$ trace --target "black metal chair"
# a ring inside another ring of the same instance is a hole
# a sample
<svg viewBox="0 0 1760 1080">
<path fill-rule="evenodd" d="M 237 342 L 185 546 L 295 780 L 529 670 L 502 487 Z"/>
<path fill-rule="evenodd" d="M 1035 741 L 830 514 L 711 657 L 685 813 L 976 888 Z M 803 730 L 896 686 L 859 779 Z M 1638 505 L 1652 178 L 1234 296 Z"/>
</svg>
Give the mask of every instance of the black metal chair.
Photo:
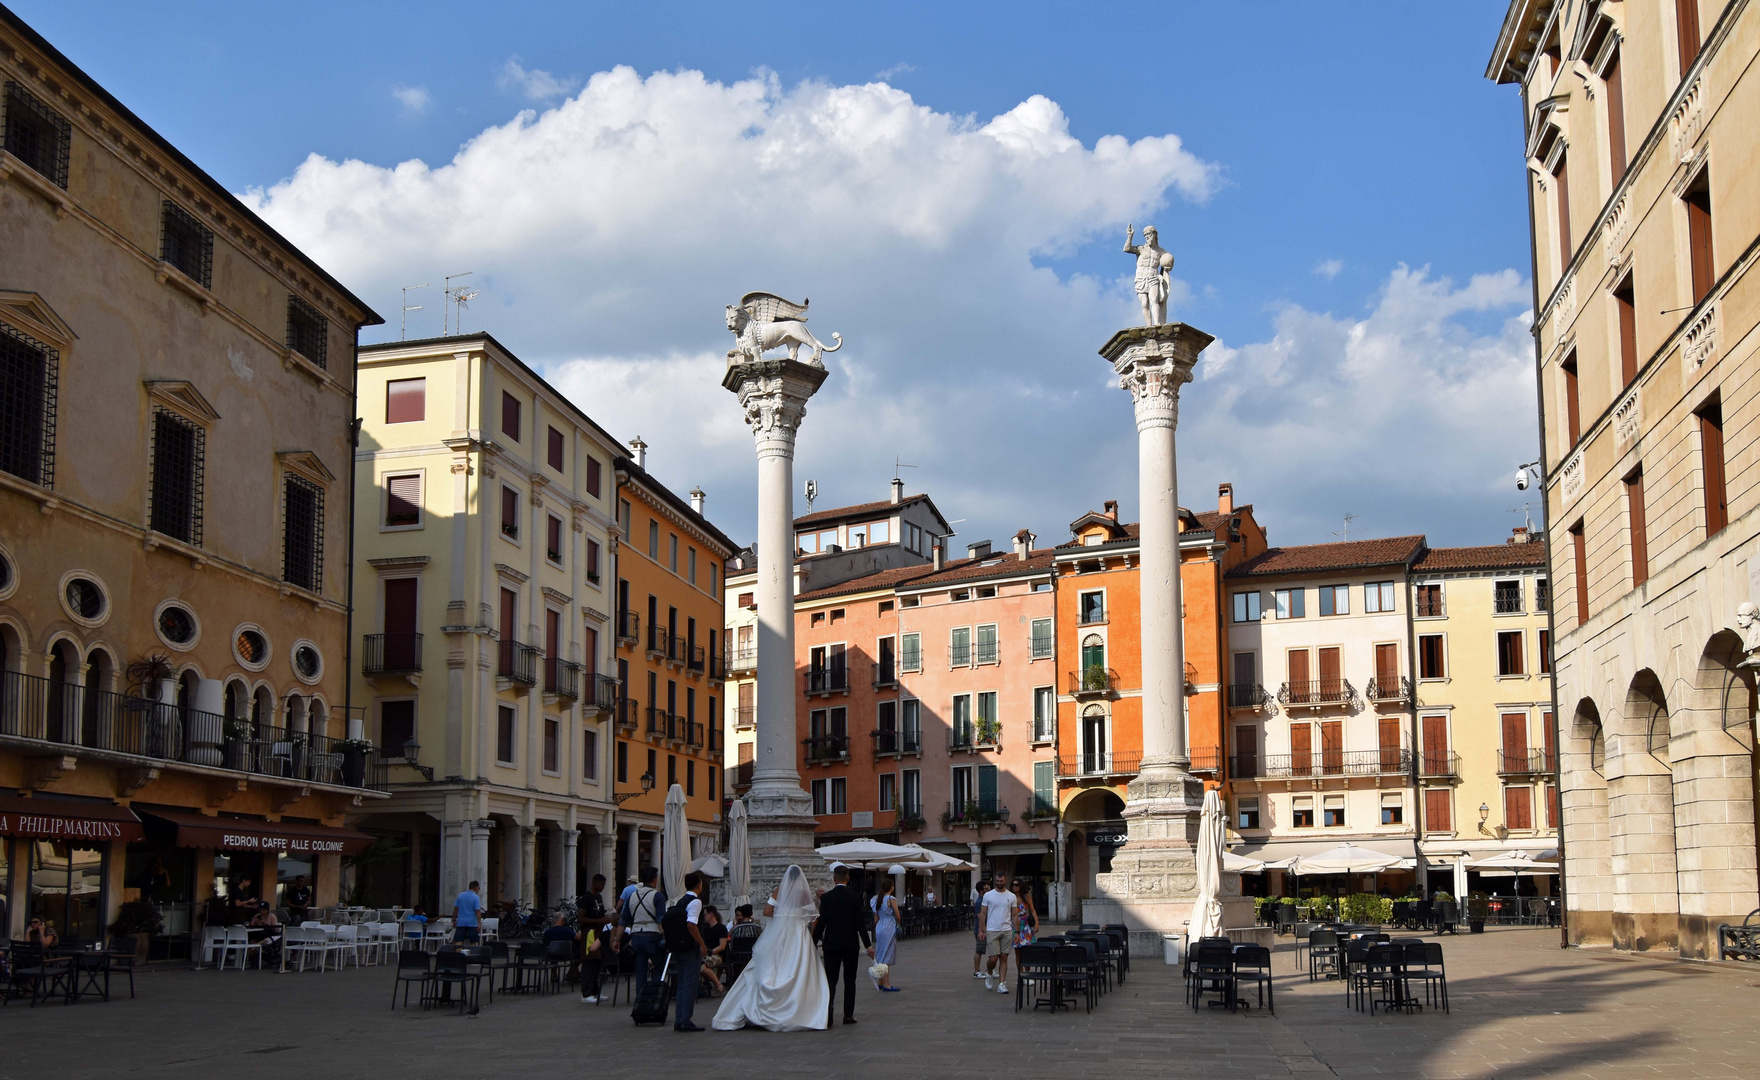
<svg viewBox="0 0 1760 1080">
<path fill-rule="evenodd" d="M 495 955 L 490 943 L 462 947 L 456 950 L 466 958 L 467 968 L 472 974 L 480 978 L 488 987 L 490 1003 L 494 1002 L 494 974 L 495 968 L 494 959 Z"/>
<path fill-rule="evenodd" d="M 1079 991 L 1084 995 L 1087 1011 L 1091 1014 L 1096 996 L 1096 978 L 1090 950 L 1079 944 L 1065 944 L 1054 947 L 1055 979 L 1054 993 L 1061 1002 L 1064 991 Z"/>
<path fill-rule="evenodd" d="M 1211 1007 L 1221 1006 L 1235 1012 L 1237 999 L 1234 966 L 1234 952 L 1233 947 L 1207 941 L 1199 944 L 1193 952 L 1192 977 L 1190 988 L 1190 999 L 1193 1010 L 1198 1010 L 1206 993 L 1220 994 L 1220 1001 L 1210 1003 Z"/>
<path fill-rule="evenodd" d="M 1353 1002 L 1353 996 L 1360 992 L 1359 981 L 1372 943 L 1361 939 L 1352 939 L 1341 942 L 1340 974 L 1347 1003 Z"/>
<path fill-rule="evenodd" d="M 758 938 L 762 930 L 761 926 L 755 922 L 738 924 L 731 928 L 727 953 L 724 962 L 724 969 L 730 987 L 749 963 Z"/>
<path fill-rule="evenodd" d="M 1416 1002 L 1407 989 L 1403 948 L 1387 943 L 1371 943 L 1357 976 L 1359 1010 L 1363 999 L 1367 999 L 1369 1010 L 1372 1016 L 1378 1004 L 1390 1009 L 1398 1008 L 1409 1013 Z"/>
<path fill-rule="evenodd" d="M 480 988 L 484 973 L 471 971 L 471 959 L 461 950 L 448 950 L 435 953 L 435 968 L 430 986 L 430 1006 L 451 1003 L 451 991 L 455 986 L 458 990 L 457 1004 L 462 1012 L 467 1009 L 473 1015 L 480 1011 Z"/>
<path fill-rule="evenodd" d="M 571 941 L 552 941 L 545 944 L 545 964 L 543 970 L 543 984 L 541 991 L 547 990 L 560 991 L 564 985 L 568 969 L 574 960 L 574 951 L 575 943 Z"/>
<path fill-rule="evenodd" d="M 1447 990 L 1446 973 L 1442 945 L 1437 942 L 1415 942 L 1404 945 L 1404 957 L 1407 980 L 1422 982 L 1425 988 L 1425 1001 L 1432 1007 L 1440 1006 L 1446 1013 L 1450 1011 Z"/>
<path fill-rule="evenodd" d="M 109 979 L 111 975 L 126 975 L 131 999 L 136 997 L 133 979 L 135 968 L 136 940 L 133 936 L 119 935 L 111 939 L 106 955 L 105 982 L 104 996 L 108 1001 L 109 993 Z"/>
<path fill-rule="evenodd" d="M 1020 1012 L 1031 995 L 1033 1010 L 1045 1004 L 1054 1011 L 1063 1004 L 1058 993 L 1056 954 L 1055 946 L 1035 943 L 1019 946 L 1015 951 L 1017 974 L 1016 1011 Z M 1038 988 L 1046 989 L 1048 996 L 1037 996 Z"/>
<path fill-rule="evenodd" d="M 1064 934 L 1066 944 L 1082 947 L 1088 952 L 1089 960 L 1099 980 L 1096 989 L 1102 993 L 1111 990 L 1114 966 L 1110 953 L 1110 939 L 1099 932 L 1078 932 Z"/>
<path fill-rule="evenodd" d="M 522 993 L 529 990 L 543 991 L 549 961 L 546 946 L 542 941 L 528 939 L 514 943 L 513 962 L 503 977 L 511 974 L 513 981 L 511 988 L 504 984 L 503 990 L 512 993 Z"/>
<path fill-rule="evenodd" d="M 1129 930 L 1124 924 L 1106 924 L 1102 930 L 1110 935 L 1117 934 L 1119 976 L 1121 983 L 1130 970 L 1129 940 Z"/>
<path fill-rule="evenodd" d="M 1437 932 L 1455 933 L 1457 927 L 1460 921 L 1460 911 L 1458 902 L 1451 900 L 1438 903 L 1435 908 L 1435 924 Z"/>
<path fill-rule="evenodd" d="M 1252 982 L 1255 986 L 1259 1007 L 1266 1008 L 1269 1004 L 1269 1011 L 1275 1016 L 1274 991 L 1271 950 L 1261 945 L 1238 945 L 1233 950 L 1234 975 L 1238 992 L 1243 983 Z"/>
<path fill-rule="evenodd" d="M 1428 929 L 1434 920 L 1434 903 L 1426 897 L 1415 902 L 1412 912 L 1411 924 L 1415 928 Z"/>
<path fill-rule="evenodd" d="M 1308 973 L 1311 983 L 1320 977 L 1330 977 L 1338 975 L 1341 970 L 1341 952 L 1339 936 L 1336 931 L 1328 929 L 1313 929 L 1308 936 Z"/>
<path fill-rule="evenodd" d="M 423 950 L 399 950 L 391 1006 L 394 1011 L 398 1004 L 398 989 L 402 986 L 404 1007 L 408 1006 L 409 983 L 419 984 L 418 1001 L 425 1006 L 434 976 L 431 966 L 431 955 Z"/>
</svg>

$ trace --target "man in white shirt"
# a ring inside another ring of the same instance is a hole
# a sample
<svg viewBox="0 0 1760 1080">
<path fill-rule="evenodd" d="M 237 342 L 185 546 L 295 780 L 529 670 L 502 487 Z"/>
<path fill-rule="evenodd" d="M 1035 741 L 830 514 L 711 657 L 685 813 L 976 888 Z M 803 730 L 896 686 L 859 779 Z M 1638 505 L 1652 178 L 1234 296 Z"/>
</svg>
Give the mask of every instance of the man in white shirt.
<svg viewBox="0 0 1760 1080">
<path fill-rule="evenodd" d="M 1017 898 L 1007 889 L 1007 878 L 999 874 L 995 879 L 991 889 L 983 895 L 979 913 L 985 927 L 987 964 L 985 980 L 986 989 L 994 989 L 1003 994 L 1009 993 L 1008 980 L 1008 957 L 1012 951 L 1019 918 Z"/>
</svg>

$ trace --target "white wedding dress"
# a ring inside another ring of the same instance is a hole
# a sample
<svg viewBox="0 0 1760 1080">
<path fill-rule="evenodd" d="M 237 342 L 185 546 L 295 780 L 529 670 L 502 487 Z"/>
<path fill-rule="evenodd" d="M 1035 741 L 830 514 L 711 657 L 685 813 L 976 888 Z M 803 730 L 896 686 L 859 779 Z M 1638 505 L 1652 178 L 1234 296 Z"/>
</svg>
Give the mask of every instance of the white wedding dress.
<svg viewBox="0 0 1760 1080">
<path fill-rule="evenodd" d="M 825 1030 L 830 1005 L 827 979 L 810 928 L 818 910 L 807 881 L 798 866 L 790 866 L 777 890 L 771 920 L 756 942 L 750 962 L 726 994 L 711 1024 L 717 1030 L 737 1030 L 749 1024 L 775 1031 Z"/>
</svg>

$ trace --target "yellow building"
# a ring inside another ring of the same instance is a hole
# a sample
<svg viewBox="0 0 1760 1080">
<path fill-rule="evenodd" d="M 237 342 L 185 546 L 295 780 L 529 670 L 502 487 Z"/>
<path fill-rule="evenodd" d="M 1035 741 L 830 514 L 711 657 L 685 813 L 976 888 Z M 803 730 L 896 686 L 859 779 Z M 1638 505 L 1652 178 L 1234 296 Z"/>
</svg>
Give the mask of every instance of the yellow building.
<svg viewBox="0 0 1760 1080">
<path fill-rule="evenodd" d="M 394 839 L 406 852 L 399 861 L 367 868 L 363 899 L 372 904 L 421 903 L 430 911 L 449 910 L 452 897 L 473 878 L 483 882 L 486 900 L 548 905 L 585 893 L 594 872 L 611 873 L 614 836 L 608 725 L 616 699 L 610 636 L 617 442 L 491 336 L 479 334 L 369 346 L 360 350 L 360 438 L 356 456 L 356 624 L 361 646 L 355 694 L 390 765 L 391 803 L 363 809 L 354 819 L 360 830 Z"/>
<path fill-rule="evenodd" d="M 63 938 L 100 939 L 124 900 L 153 901 L 163 924 L 153 955 L 183 950 L 208 896 L 243 888 L 272 901 L 295 874 L 309 877 L 321 906 L 336 902 L 343 854 L 362 848 L 365 838 L 338 828 L 352 805 L 378 801 L 379 771 L 349 711 L 349 461 L 357 328 L 381 321 L 366 306 L 5 8 L 0 8 L 0 115 L 0 402 L 0 789 L 0 868 L 7 936 L 20 937 L 32 915 L 56 924 Z"/>
<path fill-rule="evenodd" d="M 692 857 L 718 847 L 725 797 L 722 702 L 726 695 L 727 659 L 725 652 L 722 570 L 738 546 L 702 515 L 703 492 L 693 489 L 688 504 L 645 470 L 645 445 L 639 438 L 631 442 L 632 455 L 616 459 L 618 521 L 623 538 L 616 565 L 616 672 L 624 697 L 617 703 L 614 770 L 623 858 L 618 881 L 634 876 L 642 865 L 660 865 L 660 835 L 666 795 L 675 782 L 684 793 Z"/>
<path fill-rule="evenodd" d="M 727 623 L 724 630 L 728 667 L 728 679 L 723 706 L 724 720 L 724 742 L 728 767 L 734 771 L 727 781 L 735 793 L 749 786 L 755 749 L 757 626 L 755 590 L 757 578 L 755 548 L 747 547 L 727 562 L 724 573 L 724 598 Z"/>
<path fill-rule="evenodd" d="M 1420 794 L 1415 810 L 1430 889 L 1462 896 L 1475 892 L 1506 896 L 1556 893 L 1555 879 L 1489 875 L 1467 870 L 1465 864 L 1509 852 L 1542 853 L 1557 847 L 1556 726 L 1554 722 L 1549 630 L 1550 592 L 1543 541 L 1520 530 L 1503 545 L 1427 549 L 1412 569 L 1412 621 L 1418 706 L 1416 739 Z"/>
</svg>

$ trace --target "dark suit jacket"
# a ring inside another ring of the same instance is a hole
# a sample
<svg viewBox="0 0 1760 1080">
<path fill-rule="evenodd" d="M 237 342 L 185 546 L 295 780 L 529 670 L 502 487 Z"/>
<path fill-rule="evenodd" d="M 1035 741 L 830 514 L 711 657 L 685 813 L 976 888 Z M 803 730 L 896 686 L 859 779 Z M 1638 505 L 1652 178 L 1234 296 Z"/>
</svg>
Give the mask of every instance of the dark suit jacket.
<svg viewBox="0 0 1760 1080">
<path fill-rule="evenodd" d="M 870 945 L 871 940 L 864 916 L 860 897 L 845 885 L 838 885 L 826 892 L 820 902 L 819 936 L 826 953 L 855 952 Z"/>
</svg>

